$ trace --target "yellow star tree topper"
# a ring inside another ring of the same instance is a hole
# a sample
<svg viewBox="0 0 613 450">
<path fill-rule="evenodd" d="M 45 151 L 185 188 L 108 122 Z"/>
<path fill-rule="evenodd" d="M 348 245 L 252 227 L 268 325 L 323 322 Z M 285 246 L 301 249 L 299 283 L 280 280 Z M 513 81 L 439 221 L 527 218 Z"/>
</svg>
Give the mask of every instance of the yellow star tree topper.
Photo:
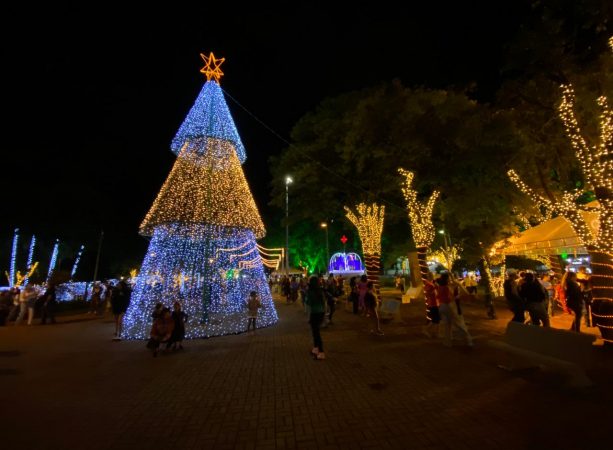
<svg viewBox="0 0 613 450">
<path fill-rule="evenodd" d="M 208 56 L 201 53 L 200 55 L 206 65 L 199 71 L 207 77 L 207 81 L 210 81 L 212 79 L 219 84 L 221 77 L 225 74 L 220 70 L 221 63 L 222 65 L 226 58 L 215 58 L 214 53 L 210 52 Z"/>
</svg>

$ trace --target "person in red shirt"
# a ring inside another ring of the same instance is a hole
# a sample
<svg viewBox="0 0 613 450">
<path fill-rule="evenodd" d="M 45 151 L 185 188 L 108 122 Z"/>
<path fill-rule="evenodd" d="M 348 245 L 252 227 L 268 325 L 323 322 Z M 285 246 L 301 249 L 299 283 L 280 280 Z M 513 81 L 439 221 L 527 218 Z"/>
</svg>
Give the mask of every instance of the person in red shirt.
<svg viewBox="0 0 613 450">
<path fill-rule="evenodd" d="M 433 281 L 433 275 L 430 271 L 423 281 L 426 306 L 426 316 L 428 323 L 422 328 L 422 332 L 429 338 L 433 337 L 430 332 L 431 328 L 434 332 L 434 336 L 438 336 L 438 327 L 440 320 L 439 305 L 436 296 L 436 286 Z"/>
<path fill-rule="evenodd" d="M 452 329 L 454 326 L 464 334 L 467 345 L 472 347 L 473 343 L 465 323 L 462 319 L 456 305 L 454 303 L 454 296 L 449 284 L 451 283 L 453 287 L 460 285 L 453 280 L 450 280 L 449 273 L 443 273 L 439 279 L 436 291 L 440 315 L 444 323 L 444 343 L 447 347 L 452 345 Z"/>
</svg>

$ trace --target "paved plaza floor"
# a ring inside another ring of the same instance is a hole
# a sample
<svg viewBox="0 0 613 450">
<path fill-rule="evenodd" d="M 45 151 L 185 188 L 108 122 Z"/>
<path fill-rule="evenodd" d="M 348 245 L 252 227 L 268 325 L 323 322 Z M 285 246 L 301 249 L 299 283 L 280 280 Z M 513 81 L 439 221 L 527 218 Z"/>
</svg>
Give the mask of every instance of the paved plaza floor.
<svg viewBox="0 0 613 450">
<path fill-rule="evenodd" d="M 311 340 L 306 316 L 299 304 L 289 305 L 277 302 L 280 320 L 276 326 L 261 330 L 254 336 L 240 335 L 185 342 L 186 350 L 152 357 L 141 341 L 112 342 L 113 323 L 107 318 L 41 326 L 0 327 L 0 399 L 1 447 L 5 449 L 283 449 L 287 448 L 348 449 L 588 449 L 611 445 L 613 372 L 605 359 L 613 356 L 603 351 L 604 364 L 591 375 L 596 382 L 595 388 L 580 392 L 566 390 L 555 376 L 535 371 L 511 373 L 497 367 L 505 357 L 486 343 L 489 339 L 499 339 L 510 316 L 501 310 L 499 320 L 486 320 L 483 305 L 468 305 L 465 314 L 476 343 L 472 349 L 459 345 L 449 348 L 422 335 L 423 304 L 406 305 L 400 318 L 384 325 L 385 336 L 370 336 L 368 321 L 340 309 L 333 324 L 322 332 L 328 360 L 318 362 L 310 358 Z M 567 318 L 553 320 L 565 328 Z"/>
</svg>

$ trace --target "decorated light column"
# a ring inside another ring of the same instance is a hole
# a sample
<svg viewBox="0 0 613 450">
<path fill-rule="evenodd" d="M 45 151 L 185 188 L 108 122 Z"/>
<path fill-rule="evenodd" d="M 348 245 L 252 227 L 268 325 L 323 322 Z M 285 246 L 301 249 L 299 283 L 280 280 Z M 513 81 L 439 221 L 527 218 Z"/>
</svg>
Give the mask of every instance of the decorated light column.
<svg viewBox="0 0 613 450">
<path fill-rule="evenodd" d="M 35 250 L 36 239 L 35 235 L 33 235 L 30 243 L 27 262 L 26 265 L 26 276 L 23 282 L 24 285 L 27 285 L 31 270 L 32 270 L 33 264 L 34 248 Z"/>
<path fill-rule="evenodd" d="M 71 272 L 71 281 L 72 279 L 76 273 L 82 254 L 84 250 L 84 245 L 81 245 L 81 246 L 77 255 L 74 262 Z"/>
<path fill-rule="evenodd" d="M 375 203 L 368 205 L 364 203 L 360 203 L 355 207 L 355 211 L 345 206 L 346 216 L 349 221 L 356 227 L 361 241 L 364 254 L 364 259 L 368 280 L 373 283 L 377 297 L 380 297 L 379 284 L 381 249 L 381 239 L 384 221 L 384 213 L 385 207 Z"/>
<path fill-rule="evenodd" d="M 401 168 L 397 170 L 403 176 L 402 189 L 407 205 L 408 213 L 413 236 L 416 246 L 422 280 L 424 280 L 429 272 L 426 255 L 435 237 L 435 229 L 432 220 L 432 215 L 435 203 L 439 195 L 438 191 L 433 192 L 427 202 L 421 202 L 417 200 L 417 191 L 412 188 L 412 182 L 414 178 L 414 173 Z"/>
<path fill-rule="evenodd" d="M 56 239 L 52 252 L 52 253 L 49 265 L 47 277 L 46 281 L 49 282 L 50 279 L 56 266 L 59 249 L 59 239 Z"/>
<path fill-rule="evenodd" d="M 10 265 L 9 280 L 9 287 L 13 287 L 15 283 L 16 269 L 16 265 L 17 253 L 19 237 L 19 230 L 18 228 L 14 230 L 14 236 L 12 244 L 12 248 Z"/>
</svg>

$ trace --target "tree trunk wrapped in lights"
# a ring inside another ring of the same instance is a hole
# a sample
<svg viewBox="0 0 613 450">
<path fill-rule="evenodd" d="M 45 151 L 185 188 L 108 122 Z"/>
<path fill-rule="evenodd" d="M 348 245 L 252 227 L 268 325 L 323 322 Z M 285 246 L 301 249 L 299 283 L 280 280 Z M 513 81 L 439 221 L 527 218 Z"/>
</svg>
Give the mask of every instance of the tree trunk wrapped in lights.
<svg viewBox="0 0 613 450">
<path fill-rule="evenodd" d="M 352 222 L 357 229 L 361 241 L 364 254 L 364 259 L 368 280 L 373 283 L 377 297 L 380 297 L 379 285 L 381 249 L 381 239 L 384 221 L 384 206 L 380 206 L 375 203 L 369 205 L 361 203 L 356 206 L 354 211 L 345 206 L 346 216 L 350 222 Z"/>
<path fill-rule="evenodd" d="M 604 339 L 609 342 L 613 342 L 613 161 L 613 117 L 606 97 L 602 96 L 597 100 L 602 112 L 600 116 L 600 142 L 590 145 L 582 133 L 574 112 L 575 97 L 572 85 L 562 85 L 562 101 L 559 107 L 559 112 L 568 136 L 581 167 L 586 183 L 592 189 L 599 204 L 598 208 L 591 208 L 575 203 L 583 191 L 579 190 L 564 193 L 560 199 L 551 199 L 540 196 L 524 183 L 514 171 L 508 171 L 509 176 L 521 191 L 532 198 L 536 203 L 549 209 L 566 219 L 589 252 L 592 266 L 593 302 L 593 315 Z M 586 220 L 585 211 L 592 211 L 598 214 L 599 227 L 596 236 L 592 233 L 590 225 Z"/>
<path fill-rule="evenodd" d="M 424 203 L 417 200 L 417 191 L 412 188 L 412 182 L 414 178 L 414 173 L 401 168 L 397 170 L 404 178 L 402 185 L 402 189 L 407 205 L 409 218 L 411 225 L 413 237 L 416 245 L 421 277 L 423 281 L 429 272 L 426 256 L 435 236 L 435 229 L 432 220 L 432 215 L 434 206 L 439 195 L 438 191 L 433 192 L 427 202 Z"/>
<path fill-rule="evenodd" d="M 262 327 L 276 323 L 277 316 L 255 239 L 264 236 L 265 230 L 242 169 L 246 155 L 218 82 L 221 75 L 219 62 L 211 53 L 204 71 L 208 79 L 196 101 L 172 142 L 171 148 L 177 155 L 177 160 L 140 227 L 140 234 L 152 237 L 134 288 L 131 303 L 124 319 L 124 337 L 142 339 L 148 336 L 152 320 L 151 316 L 156 302 L 172 308 L 174 301 L 180 301 L 188 317 L 185 334 L 189 338 L 205 337 L 244 332 L 246 327 L 244 305 L 251 291 L 257 292 L 263 307 L 258 315 L 257 326 Z"/>
</svg>

